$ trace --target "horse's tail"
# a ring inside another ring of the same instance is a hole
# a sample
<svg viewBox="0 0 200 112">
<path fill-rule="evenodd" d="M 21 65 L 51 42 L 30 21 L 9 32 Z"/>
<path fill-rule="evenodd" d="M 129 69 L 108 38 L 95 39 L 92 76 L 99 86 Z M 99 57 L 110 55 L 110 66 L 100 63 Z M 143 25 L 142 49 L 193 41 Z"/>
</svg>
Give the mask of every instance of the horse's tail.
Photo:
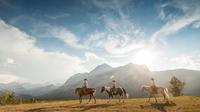
<svg viewBox="0 0 200 112">
<path fill-rule="evenodd" d="M 127 99 L 129 95 L 124 88 L 122 88 L 123 92 L 126 97 Z"/>
<path fill-rule="evenodd" d="M 96 89 L 93 90 L 94 94 L 93 92 L 94 96 L 96 93 Z"/>
<path fill-rule="evenodd" d="M 168 91 L 167 87 L 166 89 L 165 87 L 164 92 L 167 98 L 169 98 Z"/>
<path fill-rule="evenodd" d="M 78 88 L 75 89 L 75 94 L 78 94 Z"/>
</svg>

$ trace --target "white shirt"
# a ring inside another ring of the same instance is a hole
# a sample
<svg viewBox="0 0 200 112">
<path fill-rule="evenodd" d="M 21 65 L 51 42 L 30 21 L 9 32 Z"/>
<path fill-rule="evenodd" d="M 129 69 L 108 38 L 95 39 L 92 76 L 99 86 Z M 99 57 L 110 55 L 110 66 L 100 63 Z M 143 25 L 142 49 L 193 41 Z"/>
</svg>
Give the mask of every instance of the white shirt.
<svg viewBox="0 0 200 112">
<path fill-rule="evenodd" d="M 116 87 L 116 82 L 112 82 L 112 86 L 115 87 Z"/>
<path fill-rule="evenodd" d="M 82 87 L 86 87 L 87 89 L 88 85 L 88 81 L 84 81 Z"/>
</svg>

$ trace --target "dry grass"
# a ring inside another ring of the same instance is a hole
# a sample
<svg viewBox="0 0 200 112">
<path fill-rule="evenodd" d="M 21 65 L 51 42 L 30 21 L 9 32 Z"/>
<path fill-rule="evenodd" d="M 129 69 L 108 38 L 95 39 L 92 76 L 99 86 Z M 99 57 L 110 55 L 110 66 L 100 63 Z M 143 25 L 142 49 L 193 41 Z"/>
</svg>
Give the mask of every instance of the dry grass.
<svg viewBox="0 0 200 112">
<path fill-rule="evenodd" d="M 164 99 L 158 98 L 158 102 L 157 104 L 153 103 L 153 98 L 151 103 L 146 102 L 147 99 L 142 98 L 140 99 L 131 99 L 125 100 L 125 103 L 118 103 L 118 100 L 113 100 L 109 103 L 107 103 L 107 100 L 103 100 L 99 99 L 97 100 L 97 104 L 93 104 L 93 102 L 87 104 L 87 100 L 83 100 L 83 104 L 79 104 L 78 100 L 62 101 L 44 102 L 33 104 L 10 105 L 4 106 L 0 106 L 0 112 L 54 112 L 58 111 L 65 112 L 76 112 L 80 111 L 93 112 L 113 112 L 111 111 L 118 112 L 160 112 L 158 111 L 165 112 L 189 112 L 187 111 L 196 112 L 200 112 L 200 97 L 192 97 L 184 96 L 182 97 L 170 98 L 168 102 L 161 101 Z"/>
</svg>

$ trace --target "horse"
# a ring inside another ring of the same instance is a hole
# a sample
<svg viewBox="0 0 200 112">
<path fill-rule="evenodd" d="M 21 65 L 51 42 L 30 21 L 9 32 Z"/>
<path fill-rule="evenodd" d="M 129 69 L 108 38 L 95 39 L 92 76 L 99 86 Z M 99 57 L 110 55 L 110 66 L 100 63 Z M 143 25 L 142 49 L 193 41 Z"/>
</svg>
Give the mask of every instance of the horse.
<svg viewBox="0 0 200 112">
<path fill-rule="evenodd" d="M 101 90 L 101 92 L 102 94 L 105 90 L 108 94 L 109 96 L 109 101 L 107 102 L 110 102 L 110 99 L 112 96 L 112 100 L 114 95 L 117 96 L 115 95 L 120 95 L 119 102 L 121 102 L 121 98 L 123 97 L 126 96 L 124 97 L 128 98 L 128 94 L 125 89 L 120 87 L 121 88 L 115 88 L 116 92 L 114 92 L 114 88 L 103 86 Z M 124 102 L 124 98 L 123 98 L 123 102 Z"/>
<path fill-rule="evenodd" d="M 94 102 L 96 105 L 96 97 L 95 96 L 96 92 L 95 88 L 85 88 L 84 92 L 82 88 L 76 88 L 75 91 L 75 93 L 79 95 L 79 100 L 81 105 L 82 101 L 82 97 L 85 96 L 90 95 L 90 98 L 88 104 L 90 102 L 92 97 L 93 97 L 93 98 L 95 102 Z"/>
<path fill-rule="evenodd" d="M 152 87 L 143 85 L 142 88 L 142 92 L 144 92 L 144 90 L 148 92 L 149 94 L 149 98 L 148 102 L 150 102 L 150 98 L 153 97 L 155 98 L 156 104 L 157 102 L 157 98 L 156 100 L 155 94 L 160 94 L 160 92 L 163 96 L 164 98 L 164 102 L 166 99 L 168 101 L 169 96 L 168 93 L 168 89 L 164 87 L 160 86 L 158 86 L 157 85 L 156 90 L 152 90 L 154 89 Z"/>
</svg>

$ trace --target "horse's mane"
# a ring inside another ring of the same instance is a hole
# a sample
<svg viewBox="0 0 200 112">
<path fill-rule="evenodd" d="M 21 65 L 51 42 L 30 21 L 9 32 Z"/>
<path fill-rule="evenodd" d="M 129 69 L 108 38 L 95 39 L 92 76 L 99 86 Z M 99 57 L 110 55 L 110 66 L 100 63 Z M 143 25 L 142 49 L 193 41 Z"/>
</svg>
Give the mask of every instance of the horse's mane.
<svg viewBox="0 0 200 112">
<path fill-rule="evenodd" d="M 112 87 L 106 86 L 104 86 L 105 88 L 110 89 Z"/>
<path fill-rule="evenodd" d="M 141 88 L 147 88 L 151 86 L 143 85 L 142 84 Z"/>
<path fill-rule="evenodd" d="M 105 89 L 106 90 L 110 91 L 111 87 L 107 86 L 103 86 Z"/>
<path fill-rule="evenodd" d="M 144 85 L 143 84 L 141 88 L 145 87 L 146 88 L 150 88 L 151 86 Z M 165 88 L 165 87 L 158 85 L 155 87 Z"/>
</svg>

